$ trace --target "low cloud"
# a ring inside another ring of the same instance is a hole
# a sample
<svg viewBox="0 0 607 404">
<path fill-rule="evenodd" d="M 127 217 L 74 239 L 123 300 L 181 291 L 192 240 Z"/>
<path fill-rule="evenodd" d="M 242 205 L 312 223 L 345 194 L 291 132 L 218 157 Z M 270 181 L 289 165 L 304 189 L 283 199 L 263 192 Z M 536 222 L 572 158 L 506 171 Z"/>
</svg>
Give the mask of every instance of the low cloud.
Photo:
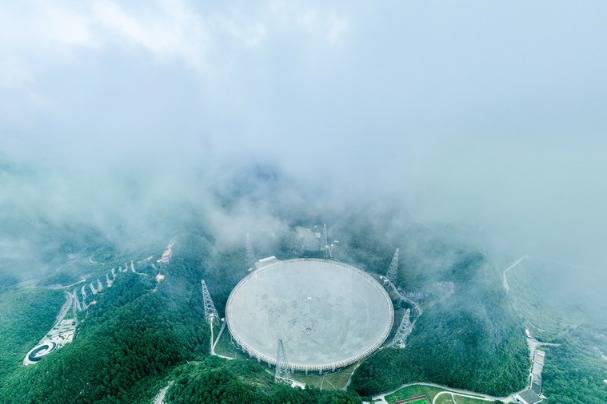
<svg viewBox="0 0 607 404">
<path fill-rule="evenodd" d="M 286 224 L 276 212 L 279 206 L 305 207 L 323 217 L 352 206 L 371 206 L 371 201 L 388 201 L 403 208 L 408 220 L 449 223 L 477 233 L 486 247 L 511 256 L 534 254 L 587 268 L 580 276 L 603 272 L 607 194 L 601 175 L 607 171 L 604 112 L 607 90 L 603 74 L 607 69 L 607 59 L 600 51 L 606 27 L 598 17 L 606 6 L 593 1 L 583 9 L 562 3 L 547 10 L 541 4 L 509 3 L 490 10 L 478 5 L 447 5 L 438 10 L 422 4 L 361 5 L 349 8 L 329 3 L 266 2 L 255 6 L 244 3 L 204 6 L 184 1 L 132 5 L 101 1 L 87 4 L 67 3 L 56 7 L 36 2 L 2 6 L 0 17 L 0 133 L 3 144 L 0 203 L 4 209 L 3 255 L 29 251 L 12 212 L 35 223 L 74 221 L 96 229 L 113 240 L 172 233 L 171 214 L 183 221 L 207 219 L 223 244 L 241 242 L 249 228 L 266 228 L 268 234 L 282 234 Z M 260 195 L 225 209 L 216 196 L 252 167 L 270 167 L 281 176 L 275 188 L 259 188 Z"/>
</svg>

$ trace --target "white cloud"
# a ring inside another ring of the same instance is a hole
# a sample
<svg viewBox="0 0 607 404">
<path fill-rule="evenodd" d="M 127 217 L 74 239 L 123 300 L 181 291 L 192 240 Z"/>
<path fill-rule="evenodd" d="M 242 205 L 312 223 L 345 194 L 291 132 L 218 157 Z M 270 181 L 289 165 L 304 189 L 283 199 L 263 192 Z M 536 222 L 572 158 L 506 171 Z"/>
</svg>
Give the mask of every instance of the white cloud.
<svg viewBox="0 0 607 404">
<path fill-rule="evenodd" d="M 349 27 L 349 22 L 347 19 L 332 15 L 330 19 L 327 34 L 327 39 L 331 45 L 337 45 L 346 33 Z"/>
<path fill-rule="evenodd" d="M 546 157 L 545 146 L 554 144 L 568 152 L 552 169 L 556 182 L 567 175 L 582 178 L 584 173 L 603 173 L 604 159 L 592 157 L 597 163 L 593 170 L 580 169 L 587 156 L 569 160 L 572 150 L 598 150 L 581 144 L 576 138 L 593 137 L 604 144 L 605 56 L 600 52 L 606 27 L 597 17 L 604 9 L 555 8 L 547 15 L 545 6 L 509 3 L 495 9 L 474 5 L 433 8 L 419 2 L 404 2 L 389 8 L 372 5 L 340 9 L 333 3 L 282 1 L 196 2 L 192 0 L 123 2 L 108 0 L 49 2 L 36 0 L 27 2 L 0 2 L 0 114 L 4 128 L 25 127 L 22 131 L 3 130 L 2 146 L 6 149 L 6 133 L 35 138 L 28 146 L 27 152 L 45 136 L 62 136 L 58 161 L 84 159 L 68 141 L 101 155 L 93 145 L 114 141 L 111 148 L 143 160 L 170 144 L 184 167 L 189 165 L 183 151 L 200 160 L 201 151 L 211 158 L 236 160 L 253 155 L 278 160 L 292 171 L 331 183 L 331 175 L 342 188 L 357 186 L 406 190 L 429 217 L 472 217 L 479 223 L 530 223 L 527 216 L 508 213 L 530 205 L 529 195 L 550 195 L 536 187 L 548 174 L 529 175 Z M 560 192 L 538 199 L 534 206 L 550 206 L 564 199 L 557 184 L 549 181 L 546 187 Z M 598 192 L 589 187 L 575 192 L 589 200 L 602 190 L 599 179 L 591 179 Z M 539 145 L 533 158 L 520 159 L 519 149 L 529 150 L 534 139 Z M 604 195 L 595 209 L 579 209 L 602 219 Z M 546 209 L 538 209 L 537 226 L 550 219 Z M 176 164 L 177 160 L 150 165 L 164 168 Z M 518 189 L 519 179 L 525 180 L 524 192 L 508 192 Z M 569 145 L 562 141 L 574 133 L 577 141 Z M 566 207 L 570 212 L 579 200 L 572 198 Z M 153 153 L 141 152 L 142 147 L 154 148 Z"/>
<path fill-rule="evenodd" d="M 73 48 L 89 47 L 94 46 L 94 39 L 90 30 L 90 18 L 85 11 L 68 8 L 64 5 L 52 6 L 45 2 L 31 2 L 28 7 L 3 5 L 0 14 L 0 70 L 0 86 L 11 87 L 27 87 L 32 85 L 40 68 L 51 60 L 57 61 L 69 59 L 69 50 Z"/>
<path fill-rule="evenodd" d="M 189 9 L 181 2 L 172 2 L 160 1 L 154 7 L 150 7 L 144 10 L 127 10 L 117 3 L 109 1 L 95 2 L 94 14 L 97 21 L 106 32 L 106 39 L 116 35 L 129 42 L 140 46 L 163 62 L 177 60 L 197 69 L 202 68 L 208 48 L 209 34 L 204 20 L 195 10 Z"/>
<path fill-rule="evenodd" d="M 242 3 L 239 7 L 220 6 L 202 9 L 188 2 L 159 0 L 137 7 L 124 3 L 107 0 L 101 0 L 91 3 L 50 3 L 41 1 L 0 5 L 0 86 L 31 86 L 41 72 L 50 67 L 69 64 L 77 60 L 76 52 L 86 48 L 106 49 L 122 47 L 126 45 L 143 48 L 159 63 L 181 63 L 201 74 L 212 63 L 224 63 L 227 57 L 236 57 L 234 50 L 259 48 L 271 39 L 292 41 L 294 47 L 303 46 L 307 49 L 336 45 L 348 30 L 349 20 L 330 11 L 309 5 L 274 1 L 252 7 Z"/>
<path fill-rule="evenodd" d="M 33 21 L 34 27 L 32 27 L 31 32 L 38 30 L 38 34 L 48 43 L 54 42 L 68 46 L 77 47 L 89 47 L 94 45 L 94 39 L 90 29 L 91 17 L 86 14 L 86 10 L 81 11 L 64 7 L 56 7 L 46 2 L 41 2 L 38 6 L 39 13 Z"/>
<path fill-rule="evenodd" d="M 349 28 L 349 21 L 346 17 L 341 17 L 333 13 L 322 13 L 314 9 L 307 9 L 303 10 L 293 10 L 292 15 L 299 26 L 304 29 L 307 33 L 318 36 L 326 41 L 327 44 L 334 46 L 338 44 Z"/>
</svg>

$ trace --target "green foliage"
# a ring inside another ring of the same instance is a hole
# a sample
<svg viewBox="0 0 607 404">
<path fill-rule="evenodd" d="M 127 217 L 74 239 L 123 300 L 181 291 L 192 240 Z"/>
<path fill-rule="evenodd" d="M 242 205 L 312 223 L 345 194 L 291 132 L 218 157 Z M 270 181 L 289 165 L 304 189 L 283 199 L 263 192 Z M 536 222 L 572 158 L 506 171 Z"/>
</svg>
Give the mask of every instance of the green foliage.
<svg viewBox="0 0 607 404">
<path fill-rule="evenodd" d="M 64 303 L 65 297 L 62 291 L 44 290 L 37 290 L 33 288 L 15 288 L 0 295 L 0 345 L 1 349 L 0 360 L 0 380 L 7 374 L 19 368 L 25 356 L 54 324 L 56 314 Z"/>
<path fill-rule="evenodd" d="M 604 381 L 607 377 L 607 361 L 601 358 L 600 348 L 607 352 L 607 329 L 594 326 L 581 326 L 566 337 L 561 346 L 546 348 L 547 353 L 543 376 L 543 392 L 548 398 L 547 403 L 570 404 L 577 403 L 598 404 L 607 402 L 607 386 Z"/>
<path fill-rule="evenodd" d="M 31 289 L 20 300 L 13 294 L 2 303 L 4 296 L 15 292 L 11 285 L 0 297 L 0 304 L 16 304 L 34 308 L 30 310 L 20 307 L 14 319 L 25 317 L 30 321 L 44 320 L 42 325 L 3 319 L 0 335 L 3 346 L 15 348 L 19 354 L 0 356 L 0 402 L 118 402 L 149 401 L 166 380 L 174 380 L 166 399 L 173 402 L 345 403 L 361 401 L 358 393 L 368 396 L 409 382 L 426 381 L 497 395 L 505 395 L 522 388 L 527 379 L 528 357 L 522 326 L 513 315 L 497 274 L 482 254 L 460 243 L 448 243 L 419 228 L 403 229 L 387 237 L 382 226 L 367 229 L 364 222 L 352 220 L 350 233 L 345 229 L 335 255 L 372 271 L 384 274 L 396 246 L 401 247 L 401 268 L 398 285 L 405 290 L 417 292 L 436 282 L 453 282 L 456 292 L 448 297 L 430 297 L 423 300 L 424 314 L 419 318 L 405 350 L 385 349 L 376 352 L 354 372 L 350 391 L 321 391 L 312 387 L 302 390 L 275 383 L 267 368 L 249 360 L 228 361 L 208 356 L 209 330 L 205 323 L 199 281 L 205 278 L 220 314 L 232 288 L 246 272 L 243 250 L 218 251 L 208 235 L 179 235 L 170 264 L 160 267 L 165 279 L 157 287 L 153 269 L 148 268 L 148 276 L 120 272 L 114 285 L 96 296 L 97 302 L 81 320 L 75 341 L 37 364 L 23 369 L 18 366 L 24 355 L 47 331 L 63 301 L 63 293 Z M 584 369 L 576 353 L 568 354 L 564 346 L 563 363 L 553 370 L 548 359 L 546 371 L 558 388 L 568 388 L 565 379 L 578 375 L 562 369 L 568 363 L 576 363 L 576 369 Z M 408 246 L 395 245 L 398 239 L 413 240 Z M 7 334 L 18 335 L 21 340 L 6 338 Z M 107 260 L 115 253 L 108 249 Z M 284 256 L 291 252 L 284 245 Z"/>
<path fill-rule="evenodd" d="M 433 400 L 436 394 L 440 393 L 443 389 L 431 386 L 417 384 L 405 387 L 404 387 L 385 397 L 386 401 L 390 403 L 394 403 L 396 401 L 412 398 L 412 397 L 425 396 L 431 401 Z"/>
<path fill-rule="evenodd" d="M 406 349 L 384 349 L 373 355 L 359 367 L 353 378 L 352 387 L 362 395 L 369 395 L 388 390 L 408 382 L 428 381 L 444 385 L 501 396 L 523 388 L 527 377 L 528 360 L 523 330 L 510 311 L 503 291 L 492 285 L 500 283 L 491 280 L 493 275 L 482 255 L 475 253 L 462 253 L 451 269 L 447 279 L 456 283 L 456 291 L 450 298 L 439 301 L 428 307 L 417 322 Z"/>
<path fill-rule="evenodd" d="M 200 294 L 197 282 L 189 282 L 178 274 L 191 271 L 186 262 L 176 263 L 172 281 L 161 284 L 156 293 L 152 291 L 156 283 L 152 275 L 144 276 L 131 273 L 120 273 L 112 288 L 106 288 L 96 296 L 97 303 L 91 306 L 86 317 L 81 322 L 73 342 L 45 358 L 36 365 L 17 369 L 5 377 L 0 388 L 0 402 L 90 402 L 94 401 L 117 402 L 132 401 L 134 392 L 150 394 L 137 386 L 150 380 L 156 380 L 167 373 L 177 364 L 202 357 L 208 351 L 209 331 L 204 319 Z M 59 309 L 60 304 L 45 316 L 52 321 Z M 37 333 L 38 340 L 53 325 L 47 323 L 44 330 Z M 167 277 L 171 276 L 171 266 L 167 270 Z M 28 351 L 33 345 L 35 341 L 29 344 Z"/>
<path fill-rule="evenodd" d="M 322 391 L 318 389 L 309 387 L 304 390 L 273 382 L 272 374 L 267 372 L 265 367 L 254 362 L 243 360 L 226 361 L 213 357 L 207 357 L 197 363 L 181 367 L 174 375 L 175 379 L 165 398 L 166 402 L 187 403 L 240 403 L 247 402 L 275 404 L 290 403 L 333 403 L 337 404 L 360 403 L 360 398 L 354 392 L 336 391 Z"/>
<path fill-rule="evenodd" d="M 14 275 L 8 272 L 4 272 L 0 271 L 0 295 L 7 291 L 11 290 L 15 290 L 19 282 L 19 279 Z"/>
<path fill-rule="evenodd" d="M 41 286 L 52 286 L 59 285 L 63 286 L 68 285 L 74 283 L 78 281 L 78 276 L 72 273 L 64 271 L 58 271 L 50 276 L 40 283 Z"/>
</svg>

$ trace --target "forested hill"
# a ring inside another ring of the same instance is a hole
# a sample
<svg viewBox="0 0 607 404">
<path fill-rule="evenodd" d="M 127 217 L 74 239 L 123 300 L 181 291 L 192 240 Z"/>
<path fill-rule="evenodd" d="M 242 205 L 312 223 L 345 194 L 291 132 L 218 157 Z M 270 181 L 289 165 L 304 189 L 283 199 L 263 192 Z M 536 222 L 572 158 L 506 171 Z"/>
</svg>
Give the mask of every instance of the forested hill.
<svg viewBox="0 0 607 404">
<path fill-rule="evenodd" d="M 208 356 L 209 328 L 204 318 L 199 279 L 208 278 L 219 299 L 228 292 L 236 275 L 227 277 L 225 269 L 238 263 L 237 267 L 242 268 L 243 255 L 230 251 L 223 253 L 216 250 L 211 239 L 203 235 L 179 235 L 172 260 L 159 270 L 166 276 L 158 285 L 152 270 L 145 276 L 129 272 L 121 274 L 111 288 L 106 288 L 96 296 L 96 302 L 82 318 L 74 341 L 32 366 L 22 367 L 19 362 L 27 351 L 21 352 L 12 364 L 8 364 L 0 386 L 0 402 L 13 403 L 43 402 L 53 403 L 124 402 L 150 402 L 159 390 L 171 380 L 176 380 L 166 399 L 176 402 L 242 402 L 254 397 L 256 402 L 278 403 L 287 401 L 304 403 L 327 402 L 361 402 L 355 392 L 322 392 L 313 388 L 300 390 L 276 384 L 263 367 L 255 363 L 239 360 L 229 362 Z M 31 335 L 30 348 L 43 335 Z M 4 292 L 9 294 L 18 292 L 16 287 Z"/>
<path fill-rule="evenodd" d="M 56 231 L 52 246 L 58 246 L 54 256 L 50 247 L 40 259 L 57 263 L 64 259 L 70 263 L 24 282 L 9 275 L 1 293 L 5 301 L 14 301 L 19 294 L 25 294 L 41 308 L 47 295 L 53 310 L 29 310 L 13 305 L 12 317 L 31 316 L 28 320 L 45 325 L 4 339 L 16 353 L 3 362 L 0 384 L 0 402 L 148 402 L 170 381 L 174 382 L 168 390 L 166 400 L 201 402 L 359 402 L 360 396 L 386 390 L 408 381 L 429 381 L 499 395 L 521 388 L 526 379 L 527 355 L 521 324 L 513 317 L 496 271 L 483 254 L 448 228 L 428 227 L 395 219 L 408 217 L 397 203 L 378 206 L 362 205 L 341 212 L 336 208 L 317 215 L 297 197 L 293 206 L 280 199 L 267 207 L 265 198 L 244 200 L 230 188 L 217 193 L 220 226 L 207 224 L 212 220 L 187 211 L 163 243 L 174 236 L 173 252 L 169 264 L 154 263 L 164 249 L 155 233 L 147 247 L 123 247 L 91 229 Z M 251 230 L 258 259 L 272 254 L 283 260 L 300 256 L 310 249 L 317 249 L 323 222 L 327 224 L 334 258 L 357 266 L 375 275 L 385 274 L 395 248 L 401 248 L 397 286 L 424 308 L 405 349 L 384 348 L 362 363 L 354 375 L 349 392 L 319 392 L 313 388 L 291 389 L 274 383 L 267 369 L 248 361 L 224 361 L 208 357 L 210 331 L 204 317 L 200 280 L 205 279 L 221 317 L 230 291 L 247 272 L 243 238 Z M 75 340 L 32 366 L 22 367 L 19 362 L 49 328 L 61 304 L 62 292 L 50 290 L 51 285 L 72 283 L 84 275 L 94 279 L 130 259 L 149 267 L 139 270 L 147 275 L 123 272 L 112 287 L 106 287 L 86 313 L 81 311 Z M 281 179 L 261 171 L 254 184 L 261 184 L 247 194 L 264 195 L 280 185 Z M 249 229 L 238 222 L 243 210 L 263 211 L 265 216 Z M 4 320 L 0 320 L 1 337 L 23 327 L 5 327 Z M 64 229 L 79 229 L 76 223 Z"/>
<path fill-rule="evenodd" d="M 362 395 L 369 395 L 388 390 L 409 382 L 427 381 L 497 396 L 505 396 L 524 387 L 527 379 L 528 361 L 528 352 L 524 337 L 524 330 L 519 320 L 515 318 L 495 271 L 483 255 L 473 251 L 458 251 L 454 263 L 439 274 L 441 281 L 453 283 L 453 295 L 444 293 L 426 301 L 424 313 L 418 320 L 405 349 L 383 349 L 374 354 L 360 366 L 353 379 L 352 387 Z"/>
<path fill-rule="evenodd" d="M 59 402 L 126 401 L 136 398 L 141 394 L 139 390 L 152 381 L 162 377 L 174 366 L 188 359 L 192 360 L 205 354 L 209 332 L 201 319 L 203 316 L 199 296 L 194 288 L 181 290 L 181 295 L 169 297 L 161 291 L 157 293 L 151 292 L 156 281 L 150 276 L 146 277 L 126 272 L 111 288 L 106 288 L 97 298 L 97 303 L 89 309 L 88 316 L 83 320 L 72 343 L 46 357 L 36 365 L 18 368 L 6 378 L 0 389 L 0 396 L 4 402 Z"/>
</svg>

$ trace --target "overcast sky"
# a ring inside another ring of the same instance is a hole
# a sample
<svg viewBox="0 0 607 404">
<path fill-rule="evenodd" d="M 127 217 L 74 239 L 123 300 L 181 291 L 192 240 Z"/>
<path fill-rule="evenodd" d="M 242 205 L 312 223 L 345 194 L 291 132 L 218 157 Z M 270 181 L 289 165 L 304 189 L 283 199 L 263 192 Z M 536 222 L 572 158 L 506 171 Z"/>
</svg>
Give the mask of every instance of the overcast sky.
<svg viewBox="0 0 607 404">
<path fill-rule="evenodd" d="M 607 256 L 607 23 L 606 1 L 478 1 L 310 2 L 263 1 L 219 2 L 157 1 L 123 2 L 114 1 L 0 2 L 0 145 L 5 156 L 71 171 L 86 179 L 71 185 L 89 194 L 110 194 L 111 181 L 128 175 L 161 177 L 169 184 L 209 165 L 228 166 L 256 159 L 275 164 L 292 176 L 322 182 L 353 199 L 366 192 L 402 197 L 414 217 L 421 221 L 444 221 L 465 224 L 507 244 L 516 242 L 517 250 L 553 257 L 603 270 Z"/>
</svg>

